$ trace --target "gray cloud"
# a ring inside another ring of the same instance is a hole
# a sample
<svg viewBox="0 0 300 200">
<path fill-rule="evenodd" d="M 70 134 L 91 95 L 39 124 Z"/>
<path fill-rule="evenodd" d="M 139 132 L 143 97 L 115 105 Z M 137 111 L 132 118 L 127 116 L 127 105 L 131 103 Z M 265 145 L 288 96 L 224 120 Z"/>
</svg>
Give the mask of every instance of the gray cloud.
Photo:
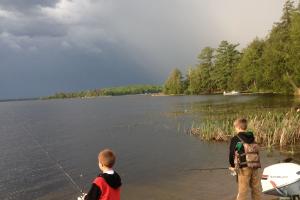
<svg viewBox="0 0 300 200">
<path fill-rule="evenodd" d="M 186 1 L 178 0 L 162 0 L 158 1 L 140 0 L 56 0 L 1 0 L 0 5 L 0 58 L 4 58 L 0 64 L 0 88 L 3 92 L 0 98 L 45 95 L 55 91 L 74 90 L 132 83 L 147 82 L 160 84 L 168 73 L 173 67 L 180 67 L 184 70 L 196 62 L 196 56 L 204 46 L 217 46 L 220 41 L 225 39 L 235 43 L 239 42 L 243 47 L 256 36 L 262 37 L 266 35 L 271 28 L 273 23 L 279 19 L 283 3 L 281 0 L 254 0 L 250 1 L 230 0 L 190 0 Z M 19 73 L 24 76 L 16 78 Z M 12 81 L 17 78 L 17 82 Z"/>
<path fill-rule="evenodd" d="M 10 9 L 19 9 L 24 11 L 24 10 L 28 9 L 32 9 L 32 7 L 37 6 L 53 6 L 59 1 L 57 0 L 1 0 L 1 6 Z"/>
</svg>

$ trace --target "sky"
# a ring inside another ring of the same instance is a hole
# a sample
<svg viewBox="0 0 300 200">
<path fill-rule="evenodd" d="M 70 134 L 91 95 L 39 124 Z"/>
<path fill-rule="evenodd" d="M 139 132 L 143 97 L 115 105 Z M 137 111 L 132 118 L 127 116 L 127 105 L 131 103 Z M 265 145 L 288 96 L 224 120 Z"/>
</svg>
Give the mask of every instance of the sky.
<svg viewBox="0 0 300 200">
<path fill-rule="evenodd" d="M 270 31 L 274 22 L 280 19 L 283 4 L 284 0 L 125 0 L 0 0 L 0 99 L 37 97 L 50 95 L 61 91 L 65 92 L 132 84 L 162 84 L 172 69 L 176 67 L 185 72 L 189 66 L 195 65 L 199 52 L 206 46 L 217 47 L 221 40 L 227 40 L 233 43 L 240 43 L 240 50 L 256 37 L 264 38 Z"/>
</svg>

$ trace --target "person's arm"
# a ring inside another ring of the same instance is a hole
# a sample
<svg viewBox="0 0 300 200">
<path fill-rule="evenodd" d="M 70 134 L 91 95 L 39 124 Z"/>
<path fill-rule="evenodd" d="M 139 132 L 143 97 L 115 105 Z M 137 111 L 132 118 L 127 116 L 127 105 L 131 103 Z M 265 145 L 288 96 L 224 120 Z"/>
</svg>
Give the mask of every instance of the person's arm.
<svg viewBox="0 0 300 200">
<path fill-rule="evenodd" d="M 231 140 L 230 144 L 229 153 L 229 162 L 231 167 L 235 167 L 234 160 L 235 152 L 236 144 L 237 142 L 236 137 L 233 137 Z"/>
<path fill-rule="evenodd" d="M 84 200 L 99 200 L 100 197 L 102 192 L 101 191 L 101 190 L 94 182 L 91 187 L 91 188 L 88 193 L 85 197 Z"/>
</svg>

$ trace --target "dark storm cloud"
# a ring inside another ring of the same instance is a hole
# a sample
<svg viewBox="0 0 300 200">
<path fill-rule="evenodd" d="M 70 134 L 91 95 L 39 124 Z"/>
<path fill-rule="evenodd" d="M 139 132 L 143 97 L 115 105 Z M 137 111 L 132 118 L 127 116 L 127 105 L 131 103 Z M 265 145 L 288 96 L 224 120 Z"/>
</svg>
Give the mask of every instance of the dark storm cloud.
<svg viewBox="0 0 300 200">
<path fill-rule="evenodd" d="M 230 0 L 207 0 L 203 1 L 195 0 L 162 0 L 156 1 L 142 0 L 17 0 L 1 0 L 0 5 L 0 98 L 48 95 L 56 91 L 67 91 L 133 83 L 161 83 L 173 67 L 181 67 L 184 71 L 187 66 L 195 63 L 197 55 L 203 46 L 211 46 L 216 47 L 220 41 L 226 39 L 232 42 L 239 42 L 243 47 L 256 36 L 263 37 L 271 29 L 273 22 L 279 19 L 283 2 L 279 0 L 254 0 L 250 1 Z"/>
<path fill-rule="evenodd" d="M 24 97 L 45 96 L 59 92 L 79 91 L 85 89 L 91 89 L 103 87 L 123 85 L 125 83 L 129 84 L 140 83 L 153 83 L 146 71 L 142 70 L 135 62 L 123 55 L 117 49 L 109 48 L 105 48 L 110 50 L 98 55 L 84 54 L 75 50 L 71 52 L 62 50 L 55 51 L 47 50 L 41 52 L 37 51 L 17 54 L 18 58 L 16 60 L 16 54 L 12 54 L 4 50 L 0 50 L 0 54 L 5 56 L 0 58 L 1 60 L 0 87 L 0 98 L 15 97 Z M 112 59 L 109 54 L 115 55 L 117 59 Z"/>
<path fill-rule="evenodd" d="M 35 6 L 53 6 L 59 1 L 57 0 L 1 0 L 0 6 L 10 9 L 17 9 L 23 11 L 27 10 L 25 9 L 30 9 Z"/>
<path fill-rule="evenodd" d="M 13 23 L 13 20 L 1 20 L 0 18 L 0 22 L 2 26 L 0 26 L 0 32 L 7 32 L 16 36 L 27 36 L 32 38 L 35 37 L 58 37 L 66 35 L 67 29 L 61 24 L 54 23 L 50 21 L 46 21 L 42 19 L 24 19 L 23 18 L 22 23 Z"/>
</svg>

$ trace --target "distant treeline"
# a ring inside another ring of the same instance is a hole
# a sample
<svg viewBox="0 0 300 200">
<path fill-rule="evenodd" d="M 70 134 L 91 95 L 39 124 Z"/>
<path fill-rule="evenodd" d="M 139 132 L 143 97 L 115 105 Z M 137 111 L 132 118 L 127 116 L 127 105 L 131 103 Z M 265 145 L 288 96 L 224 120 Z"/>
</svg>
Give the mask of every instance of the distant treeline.
<svg viewBox="0 0 300 200">
<path fill-rule="evenodd" d="M 256 38 L 245 48 L 240 51 L 237 48 L 240 44 L 232 44 L 227 41 L 221 41 L 217 48 L 205 47 L 200 53 L 198 57 L 198 64 L 188 70 L 184 78 L 182 74 L 177 68 L 173 70 L 165 82 L 163 90 L 165 94 L 195 94 L 212 93 L 235 90 L 249 92 L 269 92 L 289 94 L 300 94 L 300 4 L 296 8 L 293 1 L 287 0 L 284 5 L 282 17 L 279 22 L 275 23 L 267 36 L 262 39 Z"/>
<path fill-rule="evenodd" d="M 90 90 L 86 90 L 78 92 L 74 92 L 66 93 L 63 92 L 57 93 L 52 96 L 45 97 L 44 99 L 68 98 L 87 98 L 101 96 L 113 96 L 124 95 L 145 94 L 158 93 L 162 92 L 162 86 L 150 85 L 131 85 L 129 86 L 115 87 L 98 89 Z"/>
</svg>

